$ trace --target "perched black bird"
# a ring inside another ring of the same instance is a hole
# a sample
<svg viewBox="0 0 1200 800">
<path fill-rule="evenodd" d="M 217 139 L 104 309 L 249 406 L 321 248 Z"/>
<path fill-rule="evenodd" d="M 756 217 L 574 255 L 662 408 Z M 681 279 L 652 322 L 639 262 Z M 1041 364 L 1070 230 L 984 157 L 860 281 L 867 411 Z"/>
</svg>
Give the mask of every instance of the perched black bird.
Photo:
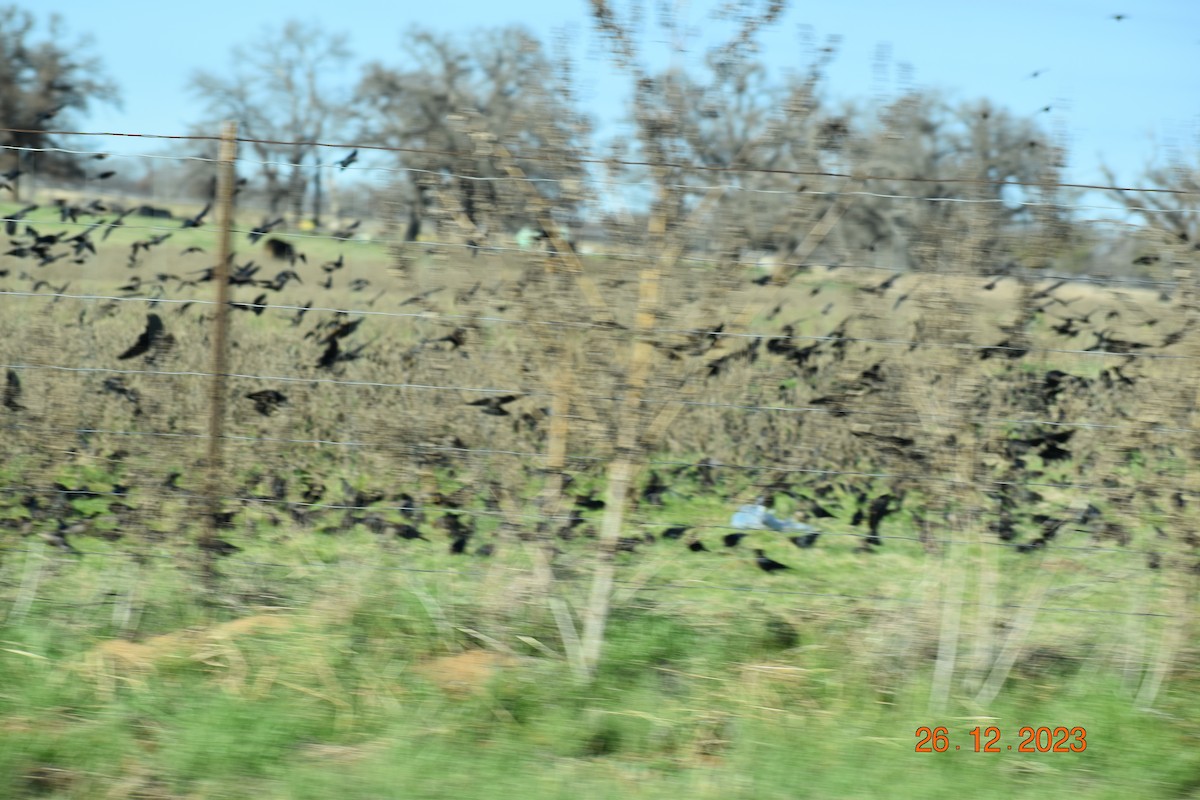
<svg viewBox="0 0 1200 800">
<path fill-rule="evenodd" d="M 755 549 L 756 565 L 762 570 L 769 573 L 774 571 L 790 569 L 787 565 L 781 563 L 773 560 L 766 556 L 762 549 Z"/>
<path fill-rule="evenodd" d="M 26 409 L 19 401 L 22 393 L 22 387 L 17 372 L 10 368 L 6 372 L 6 383 L 3 395 L 3 405 L 9 410 L 14 412 Z"/>
<path fill-rule="evenodd" d="M 884 494 L 874 499 L 870 504 L 867 518 L 870 534 L 866 540 L 869 544 L 878 546 L 883 544 L 879 534 L 879 526 L 886 517 L 899 510 L 899 499 L 890 494 Z M 893 502 L 896 502 L 896 508 L 892 507 Z"/>
<path fill-rule="evenodd" d="M 810 512 L 812 517 L 817 519 L 826 518 L 833 518 L 834 514 L 829 511 L 819 504 L 815 502 L 812 502 Z"/>
<path fill-rule="evenodd" d="M 147 317 L 147 326 L 145 331 L 141 334 L 133 345 L 118 357 L 119 360 L 126 360 L 147 354 L 154 346 L 164 339 L 165 329 L 160 317 L 156 314 L 150 313 Z"/>
<path fill-rule="evenodd" d="M 297 252 L 295 248 L 291 243 L 275 237 L 271 237 L 266 240 L 264 244 L 269 253 L 273 259 L 289 261 L 293 265 L 298 258 L 307 262 L 304 254 Z"/>
<path fill-rule="evenodd" d="M 250 393 L 244 396 L 254 401 L 256 411 L 264 416 L 270 416 L 279 406 L 288 402 L 287 397 L 277 390 L 271 389 L 267 389 Z"/>
<path fill-rule="evenodd" d="M 790 541 L 799 548 L 803 549 L 812 547 L 821 533 L 819 531 L 815 531 L 803 536 L 794 536 L 790 537 Z"/>
<path fill-rule="evenodd" d="M 400 523 L 395 526 L 394 531 L 397 537 L 408 540 L 418 540 L 428 541 L 415 526 L 407 523 Z"/>
</svg>

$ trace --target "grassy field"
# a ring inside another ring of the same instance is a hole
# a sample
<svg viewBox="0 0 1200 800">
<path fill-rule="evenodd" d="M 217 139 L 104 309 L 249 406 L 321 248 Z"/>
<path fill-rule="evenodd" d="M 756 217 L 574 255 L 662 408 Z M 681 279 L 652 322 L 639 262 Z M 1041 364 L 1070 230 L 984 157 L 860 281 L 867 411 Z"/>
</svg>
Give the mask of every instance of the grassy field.
<svg viewBox="0 0 1200 800">
<path fill-rule="evenodd" d="M 212 232 L 130 217 L 80 263 L 0 256 L 0 349 L 9 382 L 0 419 L 0 796 L 77 798 L 770 797 L 1200 797 L 1200 650 L 1196 645 L 1195 358 L 1200 352 L 1188 287 L 1001 281 L 955 272 L 908 274 L 810 268 L 786 289 L 751 284 L 752 271 L 683 262 L 666 279 L 644 420 L 676 400 L 687 404 L 650 449 L 625 517 L 612 610 L 596 680 L 581 683 L 569 664 L 575 641 L 545 592 L 579 618 L 588 594 L 632 333 L 597 322 L 572 276 L 546 270 L 547 256 L 283 235 L 307 256 L 281 292 L 252 283 L 233 289 L 239 304 L 265 293 L 276 308 L 234 311 L 221 495 L 230 517 L 218 581 L 202 580 L 197 540 L 205 475 L 213 283 L 187 284 L 215 258 Z M 809 550 L 767 530 L 727 545 L 730 512 L 755 497 L 824 531 Z M 639 263 L 597 255 L 583 265 L 619 325 L 632 325 Z M 544 464 L 552 399 L 568 392 L 566 514 L 547 503 Z M 1019 752 L 1023 726 L 1086 730 L 1082 752 Z M 258 282 L 288 268 L 239 234 L 234 264 L 259 263 Z M 144 330 L 156 313 L 170 339 L 137 358 L 120 359 Z M 555 545 L 552 586 L 535 579 L 536 531 Z M 947 728 L 948 752 L 916 753 L 920 726 Z M 28 216 L 38 234 L 82 230 L 43 208 Z M 321 365 L 333 330 L 363 320 L 337 341 L 356 357 Z M 970 729 L 998 727 L 1000 753 L 975 753 Z M 887 496 L 895 500 L 869 544 L 868 507 Z M 755 566 L 754 548 L 791 567 L 768 575 Z M 172 237 L 129 261 L 131 243 L 168 232 Z M 286 399 L 263 411 L 246 395 L 270 389 Z"/>
</svg>

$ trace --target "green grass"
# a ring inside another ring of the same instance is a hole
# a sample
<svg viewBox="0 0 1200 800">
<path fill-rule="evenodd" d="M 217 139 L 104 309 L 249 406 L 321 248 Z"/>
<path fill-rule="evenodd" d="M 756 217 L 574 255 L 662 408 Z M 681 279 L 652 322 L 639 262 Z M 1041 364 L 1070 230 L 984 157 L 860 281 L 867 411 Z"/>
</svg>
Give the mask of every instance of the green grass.
<svg viewBox="0 0 1200 800">
<path fill-rule="evenodd" d="M 665 485 L 660 504 L 642 501 L 650 470 L 640 474 L 624 533 L 628 540 L 679 523 L 694 525 L 686 540 L 646 543 L 619 555 L 614 608 L 596 681 L 576 683 L 557 622 L 534 588 L 530 560 L 519 541 L 537 515 L 550 388 L 565 363 L 576 380 L 568 439 L 572 496 L 602 495 L 628 356 L 628 333 L 540 326 L 587 315 L 577 296 L 545 277 L 541 257 L 430 251 L 420 244 L 399 271 L 382 243 L 294 240 L 310 257 L 275 303 L 361 309 L 381 288 L 387 292 L 351 342 L 370 344 L 363 358 L 318 371 L 320 311 L 293 327 L 291 310 L 233 314 L 231 372 L 229 388 L 222 494 L 238 516 L 224 536 L 244 550 L 221 563 L 226 576 L 208 593 L 197 578 L 195 493 L 204 486 L 211 306 L 156 306 L 177 345 L 158 362 L 116 360 L 145 327 L 146 304 L 11 297 L 0 320 L 0 356 L 20 369 L 22 410 L 5 409 L 0 486 L 0 797 L 282 798 L 473 797 L 1200 797 L 1200 675 L 1188 587 L 1196 557 L 1189 516 L 1200 495 L 1188 481 L 1195 400 L 1170 359 L 1125 366 L 1137 388 L 1103 388 L 1113 359 L 1040 351 L 1016 362 L 906 343 L 939 338 L 936 276 L 906 276 L 887 297 L 858 292 L 883 276 L 814 270 L 786 289 L 748 287 L 736 298 L 689 267 L 672 283 L 662 340 L 680 346 L 736 315 L 743 300 L 762 309 L 753 332 L 824 337 L 850 320 L 849 342 L 826 344 L 804 365 L 767 350 L 703 378 L 702 405 L 681 412 L 652 461 Z M 179 231 L 130 270 L 128 245 L 156 231 L 117 230 L 86 265 L 5 260 L 5 288 L 26 291 L 36 279 L 109 296 L 132 275 L 185 274 L 212 264 L 213 232 L 129 219 Z M 721 528 L 735 504 L 777 491 L 778 513 L 805 512 L 814 499 L 832 513 L 815 548 L 803 551 L 765 531 L 727 549 Z M 986 528 L 998 511 L 992 480 L 1018 483 L 1020 542 L 1037 535 L 1032 512 L 1064 517 L 1093 502 L 1113 528 L 1064 529 L 1046 551 L 1018 554 Z M 968 730 L 994 724 L 1014 746 L 1023 725 L 1087 728 L 1085 753 L 971 753 Z M 599 512 L 589 511 L 554 563 L 559 588 L 578 620 L 588 592 Z M 981 295 L 978 280 L 944 284 L 972 299 L 967 333 L 975 345 L 994 345 L 1017 313 L 1010 282 Z M 398 522 L 401 491 L 425 507 L 424 541 L 404 541 L 344 523 L 347 493 L 383 494 L 359 515 Z M 1032 451 L 1017 468 L 1006 447 L 1032 432 L 1025 419 L 1117 423 L 1076 429 L 1069 460 L 1046 464 Z M 858 553 L 864 529 L 850 524 L 860 500 L 903 491 L 904 509 L 886 522 L 879 551 Z M 630 322 L 637 289 L 622 259 L 587 259 L 619 319 Z M 496 545 L 495 557 L 450 556 L 440 518 L 452 506 L 474 513 L 474 542 Z M 1094 312 L 1122 336 L 1150 336 L 1139 319 L 1107 323 L 1115 298 L 1074 286 L 1073 314 Z M 945 708 L 929 710 L 950 608 L 960 613 Z M 1091 380 L 1051 403 L 1031 400 L 1051 366 Z M 467 404 L 481 395 L 456 387 L 502 387 L 519 395 L 504 418 Z M 914 753 L 918 727 L 946 726 L 961 752 Z M 41 542 L 60 520 L 82 523 L 78 559 Z M 651 407 L 669 397 L 687 365 L 659 355 Z M 1139 316 L 1162 316 L 1162 331 L 1180 329 L 1190 312 L 1149 295 Z M 982 705 L 979 690 L 1007 648 L 1017 655 L 996 699 Z M 274 386 L 290 400 L 269 418 L 256 412 L 244 394 Z M 1147 712 L 1135 700 L 1160 660 L 1171 668 Z M 283 267 L 238 235 L 238 264 L 256 258 L 267 278 Z M 169 299 L 211 299 L 214 287 L 163 281 Z M 1042 320 L 1027 331 L 1036 346 L 1066 349 L 1080 345 L 1050 332 Z M 749 554 L 757 546 L 793 569 L 765 576 Z M 345 251 L 347 265 L 327 291 L 320 265 Z M 889 451 L 887 437 L 912 437 L 920 462 Z M 61 228 L 46 208 L 30 216 L 42 234 Z M 950 373 L 963 383 L 957 405 L 937 381 Z M 879 367 L 886 386 L 863 391 L 858 377 Z M 104 385 L 114 376 L 139 394 L 137 404 Z M 436 344 L 458 327 L 467 331 L 463 348 Z M 263 289 L 245 285 L 234 298 L 246 303 Z M 734 338 L 717 346 L 729 355 L 748 345 Z M 712 552 L 688 552 L 693 536 Z"/>
<path fill-rule="evenodd" d="M 867 558 L 837 540 L 804 553 L 775 549 L 797 568 L 767 582 L 738 551 L 682 559 L 677 543 L 659 542 L 624 566 L 597 679 L 578 685 L 563 658 L 556 629 L 543 607 L 522 592 L 529 564 L 515 542 L 503 543 L 493 560 L 448 556 L 441 545 L 380 540 L 360 529 L 336 536 L 276 530 L 229 560 L 217 595 L 203 594 L 188 567 L 186 543 L 160 542 L 135 561 L 102 539 L 77 539 L 86 555 L 78 561 L 29 545 L 3 553 L 0 641 L 0 795 L 11 797 L 628 797 L 1022 797 L 1187 797 L 1200 786 L 1200 692 L 1192 653 L 1182 660 L 1149 714 L 1133 710 L 1141 662 L 1130 681 L 1113 658 L 1134 638 L 1158 635 L 1140 620 L 1132 633 L 1105 615 L 1042 612 L 1000 697 L 986 709 L 972 705 L 968 646 L 963 645 L 950 706 L 939 714 L 928 710 L 938 617 L 927 602 L 929 560 L 900 544 Z M 1003 745 L 1018 745 L 1021 726 L 1084 726 L 1089 744 L 1083 753 L 974 753 L 968 731 L 977 724 L 1000 727 Z M 456 655 L 482 648 L 497 658 L 490 672 L 452 681 Z M 961 751 L 915 753 L 919 726 L 945 726 Z M 279 626 L 230 630 L 222 622 L 258 613 L 283 618 Z M 1108 592 L 1070 600 L 1083 608 L 1127 607 Z M 849 600 L 837 594 L 871 594 L 907 594 L 910 604 Z M 33 601 L 23 615 L 15 609 L 40 563 Z M 569 580 L 562 588 L 578 602 L 587 582 Z M 126 621 L 113 612 L 129 598 L 132 614 Z M 1031 576 L 1014 566 L 1007 570 L 1014 584 Z"/>
</svg>

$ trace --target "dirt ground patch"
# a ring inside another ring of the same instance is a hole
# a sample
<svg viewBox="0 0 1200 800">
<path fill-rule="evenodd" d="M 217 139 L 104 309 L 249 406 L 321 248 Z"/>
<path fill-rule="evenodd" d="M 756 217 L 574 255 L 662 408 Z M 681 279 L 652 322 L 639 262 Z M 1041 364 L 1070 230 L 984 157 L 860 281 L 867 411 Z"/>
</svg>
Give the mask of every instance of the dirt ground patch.
<svg viewBox="0 0 1200 800">
<path fill-rule="evenodd" d="M 510 656 L 483 650 L 472 650 L 458 654 L 440 657 L 420 664 L 414 668 L 414 672 L 424 678 L 431 681 L 448 694 L 456 696 L 475 694 L 483 691 L 487 683 L 499 669 L 513 666 L 517 660 Z"/>
</svg>

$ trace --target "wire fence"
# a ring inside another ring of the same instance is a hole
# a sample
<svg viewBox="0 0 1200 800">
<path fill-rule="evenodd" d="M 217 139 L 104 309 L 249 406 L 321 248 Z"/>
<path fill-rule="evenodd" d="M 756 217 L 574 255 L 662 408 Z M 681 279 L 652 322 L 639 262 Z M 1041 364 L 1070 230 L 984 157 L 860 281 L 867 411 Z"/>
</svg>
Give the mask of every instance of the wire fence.
<svg viewBox="0 0 1200 800">
<path fill-rule="evenodd" d="M 585 564 L 596 586 L 582 619 L 601 628 L 610 597 L 708 592 L 884 605 L 929 604 L 929 599 L 875 589 L 858 566 L 835 591 L 785 578 L 814 575 L 822 558 L 871 559 L 873 551 L 902 553 L 906 569 L 969 570 L 992 595 L 971 598 L 951 580 L 938 590 L 939 607 L 1177 619 L 1179 593 L 1200 570 L 1194 532 L 1196 401 L 1195 251 L 1140 224 L 1111 222 L 1109 233 L 1149 243 L 1145 274 L 1086 275 L 993 262 L 996 241 L 1029 236 L 996 223 L 992 210 L 1142 213 L 1175 219 L 1200 209 L 952 195 L 948 187 L 1000 186 L 1187 197 L 1198 193 L 1169 187 L 1126 187 L 579 158 L 576 166 L 830 181 L 819 189 L 594 178 L 594 191 L 653 190 L 645 238 L 631 241 L 614 229 L 590 243 L 546 229 L 565 179 L 520 174 L 467 175 L 404 166 L 405 155 L 465 155 L 358 143 L 280 142 L 237 137 L 52 132 L 80 136 L 361 150 L 397 159 L 392 165 L 291 164 L 264 159 L 7 146 L 14 152 L 168 161 L 224 171 L 208 210 L 147 223 L 99 195 L 91 205 L 46 186 L 35 201 L 0 215 L 12 248 L 0 258 L 0 369 L 4 369 L 0 585 L 22 608 L 59 602 L 50 591 L 30 599 L 21 572 L 46 555 L 28 542 L 47 542 L 67 559 L 149 559 L 177 564 L 185 552 L 199 553 L 213 580 L 260 570 L 339 570 L 365 562 L 272 559 L 261 522 L 321 533 L 369 529 L 385 544 L 497 562 L 463 569 L 397 564 L 394 552 L 374 567 L 471 581 L 492 569 L 525 574 L 566 561 Z M 379 209 L 375 218 L 302 229 L 287 212 L 254 227 L 235 203 L 234 168 L 289 167 L 373 177 L 383 188 L 418 177 L 437 199 L 433 236 L 404 233 L 405 203 Z M 964 216 L 930 222 L 947 248 L 919 270 L 898 267 L 874 248 L 829 244 L 846 208 L 863 200 L 908 207 L 961 206 Z M 739 194 L 796 205 L 792 244 L 765 261 L 736 237 L 723 240 L 720 199 Z M 1050 598 L 1085 591 L 1091 605 L 1002 602 L 997 586 L 1043 578 L 1053 557 L 1095 574 L 1049 587 Z M 810 546 L 730 521 L 737 507 L 760 502 L 820 533 Z M 461 187 L 488 182 L 538 230 L 532 242 L 503 229 L 504 214 Z M 153 520 L 178 532 L 151 549 L 138 534 Z M 871 190 L 871 183 L 939 186 L 936 196 Z M 1129 608 L 1123 590 L 1142 584 L 1154 608 Z M 492 155 L 506 164 L 539 160 L 535 154 Z M 730 563 L 746 568 L 740 578 L 713 577 Z M 521 563 L 497 560 L 506 549 L 528 555 Z"/>
</svg>

